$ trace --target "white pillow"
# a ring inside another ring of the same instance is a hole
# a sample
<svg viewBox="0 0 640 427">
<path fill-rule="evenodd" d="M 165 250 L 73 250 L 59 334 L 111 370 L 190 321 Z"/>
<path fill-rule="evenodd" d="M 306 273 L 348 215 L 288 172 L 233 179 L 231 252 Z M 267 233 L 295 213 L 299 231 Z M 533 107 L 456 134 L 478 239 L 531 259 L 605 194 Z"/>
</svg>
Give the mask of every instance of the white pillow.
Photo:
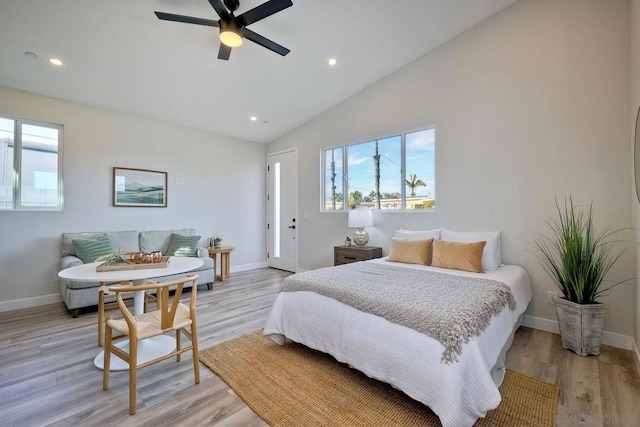
<svg viewBox="0 0 640 427">
<path fill-rule="evenodd" d="M 399 229 L 395 231 L 393 238 L 412 241 L 417 240 L 427 240 L 432 238 L 435 239 L 440 239 L 440 229 L 436 229 L 420 231 L 416 231 L 399 228 Z"/>
<path fill-rule="evenodd" d="M 449 230 L 440 227 L 440 232 L 441 240 L 456 242 L 468 243 L 482 241 L 486 241 L 487 242 L 484 248 L 482 258 L 482 266 L 485 271 L 490 271 L 497 270 L 502 263 L 501 256 L 500 235 L 500 231 L 478 232 L 461 232 Z"/>
</svg>

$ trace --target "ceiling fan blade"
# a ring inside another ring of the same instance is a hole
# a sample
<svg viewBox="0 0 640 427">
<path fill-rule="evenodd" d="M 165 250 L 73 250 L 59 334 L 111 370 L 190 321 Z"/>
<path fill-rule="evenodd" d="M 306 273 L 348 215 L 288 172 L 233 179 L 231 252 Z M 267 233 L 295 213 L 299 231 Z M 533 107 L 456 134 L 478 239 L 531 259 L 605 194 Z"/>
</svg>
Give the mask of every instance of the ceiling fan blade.
<svg viewBox="0 0 640 427">
<path fill-rule="evenodd" d="M 160 19 L 170 21 L 187 23 L 201 25 L 216 27 L 219 27 L 219 22 L 217 21 L 206 19 L 175 14 L 155 11 L 156 16 Z"/>
<path fill-rule="evenodd" d="M 270 0 L 238 16 L 236 19 L 244 25 L 249 25 L 265 18 L 276 13 L 293 5 L 292 0 Z"/>
<path fill-rule="evenodd" d="M 243 30 L 243 34 L 244 38 L 249 40 L 283 56 L 286 56 L 290 51 L 290 50 L 252 31 L 245 27 Z"/>
<path fill-rule="evenodd" d="M 224 60 L 228 60 L 229 59 L 232 48 L 228 46 L 223 43 L 220 43 L 220 46 L 218 55 L 218 59 Z"/>
<path fill-rule="evenodd" d="M 228 12 L 222 3 L 221 0 L 209 0 L 209 2 L 216 12 L 220 18 L 226 20 L 230 17 Z"/>
</svg>

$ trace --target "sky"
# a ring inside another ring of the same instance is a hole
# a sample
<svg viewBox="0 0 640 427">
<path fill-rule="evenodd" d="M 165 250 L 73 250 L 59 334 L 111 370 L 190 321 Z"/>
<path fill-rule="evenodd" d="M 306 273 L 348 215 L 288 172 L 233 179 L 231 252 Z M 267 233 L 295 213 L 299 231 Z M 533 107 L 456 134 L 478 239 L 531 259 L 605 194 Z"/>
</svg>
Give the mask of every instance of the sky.
<svg viewBox="0 0 640 427">
<path fill-rule="evenodd" d="M 435 129 L 431 128 L 406 134 L 406 172 L 405 177 L 401 177 L 401 136 L 396 136 L 378 140 L 378 149 L 380 156 L 380 193 L 400 193 L 403 186 L 411 174 L 416 174 L 418 178 L 427 183 L 426 187 L 416 187 L 416 196 L 435 196 Z M 355 190 L 361 191 L 364 196 L 375 190 L 374 165 L 375 141 L 347 146 L 349 194 Z M 406 194 L 410 197 L 410 189 L 406 187 Z"/>
</svg>

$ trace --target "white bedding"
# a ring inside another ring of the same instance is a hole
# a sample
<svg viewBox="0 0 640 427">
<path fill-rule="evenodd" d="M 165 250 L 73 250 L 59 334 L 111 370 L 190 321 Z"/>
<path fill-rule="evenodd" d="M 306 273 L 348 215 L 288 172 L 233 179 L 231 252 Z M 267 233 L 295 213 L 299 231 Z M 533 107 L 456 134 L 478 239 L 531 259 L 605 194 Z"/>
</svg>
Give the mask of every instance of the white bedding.
<svg viewBox="0 0 640 427">
<path fill-rule="evenodd" d="M 409 264 L 389 263 L 382 259 L 366 261 L 408 268 L 426 269 L 451 274 L 497 280 L 508 285 L 511 289 L 517 304 L 516 311 L 507 308 L 493 318 L 485 331 L 465 344 L 457 363 L 443 364 L 440 360 L 444 348 L 440 342 L 422 333 L 390 322 L 380 317 L 360 311 L 333 299 L 311 292 L 282 292 L 277 296 L 263 332 L 280 345 L 290 340 L 324 352 L 374 378 L 390 384 L 431 408 L 445 426 L 471 426 L 489 410 L 496 408 L 501 400 L 498 387 L 503 377 L 492 379 L 492 372 L 503 372 L 504 354 L 510 344 L 520 319 L 532 297 L 528 274 L 520 266 L 504 265 L 483 274 Z"/>
</svg>

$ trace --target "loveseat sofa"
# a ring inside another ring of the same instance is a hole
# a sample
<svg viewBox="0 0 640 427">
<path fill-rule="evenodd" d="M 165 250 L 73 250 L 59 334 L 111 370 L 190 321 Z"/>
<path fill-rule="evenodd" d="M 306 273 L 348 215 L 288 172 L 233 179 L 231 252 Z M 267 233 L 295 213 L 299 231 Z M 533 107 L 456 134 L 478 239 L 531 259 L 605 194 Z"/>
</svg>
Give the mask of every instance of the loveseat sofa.
<svg viewBox="0 0 640 427">
<path fill-rule="evenodd" d="M 130 231 L 62 233 L 62 257 L 60 261 L 60 270 L 83 264 L 82 260 L 78 257 L 73 243 L 73 239 L 95 239 L 106 234 L 114 251 L 122 252 L 129 251 L 151 252 L 160 251 L 166 255 L 172 233 L 184 236 L 195 236 L 195 229 L 190 229 L 151 231 Z M 80 308 L 98 305 L 98 295 L 99 283 L 69 281 L 59 278 L 60 293 L 72 317 L 78 317 Z M 197 256 L 203 260 L 203 265 L 193 271 L 199 275 L 197 285 L 206 284 L 210 290 L 214 279 L 213 261 L 208 255 L 208 250 L 204 247 L 198 247 Z M 158 281 L 169 281 L 184 276 L 184 274 L 153 278 Z"/>
</svg>

